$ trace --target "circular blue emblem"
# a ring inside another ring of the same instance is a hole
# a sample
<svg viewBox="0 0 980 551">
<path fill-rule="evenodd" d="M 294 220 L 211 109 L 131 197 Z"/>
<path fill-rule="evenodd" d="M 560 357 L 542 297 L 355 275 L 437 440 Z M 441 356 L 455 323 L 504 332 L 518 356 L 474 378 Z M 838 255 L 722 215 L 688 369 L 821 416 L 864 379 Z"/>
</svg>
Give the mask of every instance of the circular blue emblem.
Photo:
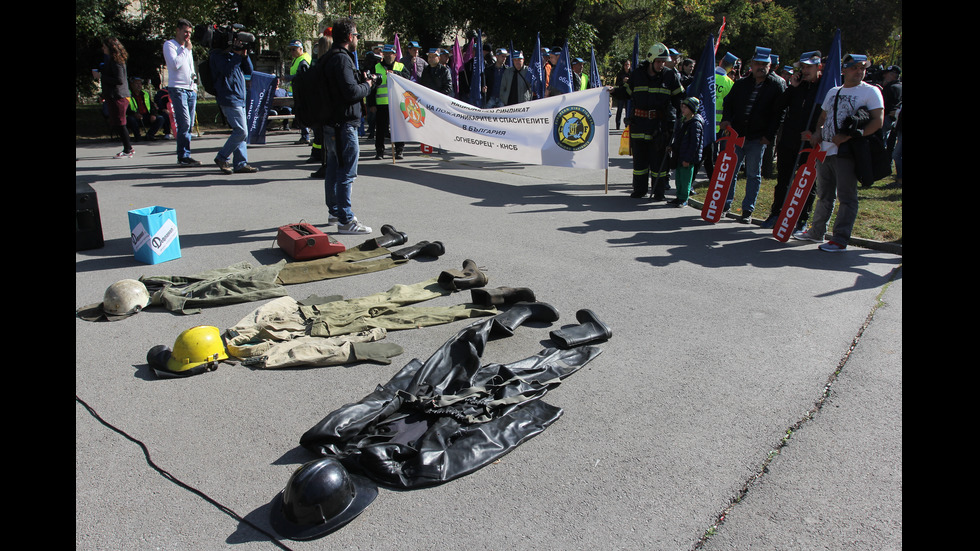
<svg viewBox="0 0 980 551">
<path fill-rule="evenodd" d="M 559 111 L 555 117 L 553 137 L 556 143 L 564 149 L 571 151 L 577 151 L 586 147 L 591 143 L 594 133 L 594 121 L 587 109 L 577 106 L 568 106 Z"/>
</svg>

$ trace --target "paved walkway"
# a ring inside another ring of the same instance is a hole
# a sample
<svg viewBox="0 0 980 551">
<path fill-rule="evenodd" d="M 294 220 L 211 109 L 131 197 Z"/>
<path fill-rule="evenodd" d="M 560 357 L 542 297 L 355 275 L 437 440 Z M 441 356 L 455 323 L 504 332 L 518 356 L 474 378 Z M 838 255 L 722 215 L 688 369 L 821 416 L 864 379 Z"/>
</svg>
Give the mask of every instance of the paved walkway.
<svg viewBox="0 0 980 551">
<path fill-rule="evenodd" d="M 856 246 L 844 254 L 820 253 L 812 243 L 778 243 L 766 230 L 729 221 L 709 226 L 695 211 L 629 199 L 630 159 L 615 156 L 608 171 L 609 193 L 603 171 L 520 165 L 452 154 L 426 157 L 410 146 L 404 162 L 376 161 L 365 147 L 353 198 L 357 216 L 376 231 L 386 222 L 407 233 L 411 242 L 442 240 L 448 252 L 436 261 L 414 261 L 384 272 L 286 287 L 293 298 L 334 294 L 356 297 L 427 279 L 470 258 L 487 269 L 491 286 L 526 286 L 561 312 L 561 321 L 522 328 L 514 337 L 491 342 L 484 361 L 510 362 L 549 346 L 548 330 L 572 323 L 579 308 L 594 309 L 614 331 L 599 357 L 544 398 L 565 411 L 558 422 L 493 465 L 435 489 L 401 492 L 385 490 L 356 520 L 336 533 L 312 542 L 281 541 L 288 548 L 434 549 L 900 549 L 902 545 L 902 256 Z M 332 410 L 365 396 L 413 358 L 425 359 L 466 323 L 389 333 L 388 339 L 406 349 L 392 364 L 264 371 L 233 365 L 187 380 L 158 380 L 144 363 L 147 350 L 198 324 L 229 328 L 260 304 L 216 307 L 190 317 L 153 309 L 116 323 L 76 322 L 76 549 L 270 549 L 269 504 L 297 466 L 313 458 L 297 444 L 301 434 Z M 188 275 L 245 261 L 268 265 L 284 257 L 275 245 L 276 227 L 305 220 L 327 231 L 322 182 L 309 178 L 308 149 L 294 144 L 295 134 L 279 135 L 249 150 L 257 174 L 224 176 L 211 162 L 225 136 L 205 136 L 192 142 L 202 168 L 176 168 L 173 142 L 137 143 L 134 159 L 114 160 L 115 142 L 76 147 L 76 179 L 97 190 L 106 247 L 76 253 L 76 307 L 98 301 L 111 282 L 143 275 Z M 182 258 L 151 267 L 133 260 L 126 211 L 152 205 L 176 208 Z M 432 302 L 443 306 L 468 301 L 465 293 Z M 349 247 L 362 237 L 336 236 Z"/>
</svg>

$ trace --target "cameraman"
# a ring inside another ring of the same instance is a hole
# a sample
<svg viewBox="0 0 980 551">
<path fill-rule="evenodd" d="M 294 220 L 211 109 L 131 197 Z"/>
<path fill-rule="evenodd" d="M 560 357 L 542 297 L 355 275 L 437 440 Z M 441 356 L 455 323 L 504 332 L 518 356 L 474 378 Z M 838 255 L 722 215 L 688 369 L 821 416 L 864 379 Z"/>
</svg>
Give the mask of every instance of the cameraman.
<svg viewBox="0 0 980 551">
<path fill-rule="evenodd" d="M 213 48 L 209 55 L 209 62 L 215 86 L 217 102 L 232 131 L 227 141 L 218 152 L 214 160 L 224 174 L 240 173 L 255 173 L 257 169 L 249 165 L 247 159 L 247 128 L 245 102 L 246 97 L 245 74 L 252 74 L 253 65 L 247 53 L 247 48 L 237 33 L 225 49 Z M 233 164 L 229 164 L 229 158 L 233 158 Z"/>
<path fill-rule="evenodd" d="M 367 234 L 372 232 L 371 228 L 361 224 L 354 215 L 351 206 L 351 194 L 353 182 L 356 177 L 359 152 L 358 132 L 361 116 L 361 103 L 378 83 L 376 78 L 367 79 L 356 71 L 355 54 L 359 35 L 352 19 L 346 18 L 336 22 L 332 27 L 333 45 L 324 58 L 318 60 L 317 64 L 329 89 L 329 97 L 334 108 L 327 123 L 323 127 L 324 141 L 323 145 L 326 158 L 325 187 L 325 201 L 328 208 L 330 221 L 336 218 L 339 234 Z"/>
</svg>

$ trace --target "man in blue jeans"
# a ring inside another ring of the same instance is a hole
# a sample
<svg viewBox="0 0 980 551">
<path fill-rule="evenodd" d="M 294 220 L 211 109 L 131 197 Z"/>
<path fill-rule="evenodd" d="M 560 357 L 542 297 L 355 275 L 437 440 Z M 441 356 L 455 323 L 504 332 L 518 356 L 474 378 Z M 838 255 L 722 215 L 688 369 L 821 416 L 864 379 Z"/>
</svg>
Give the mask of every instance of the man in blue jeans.
<svg viewBox="0 0 980 551">
<path fill-rule="evenodd" d="M 196 111 L 197 87 L 195 80 L 195 66 L 192 52 L 191 35 L 193 26 L 187 19 L 179 19 L 174 38 L 166 41 L 162 47 L 168 73 L 168 92 L 170 96 L 177 128 L 176 133 L 177 160 L 180 166 L 199 166 L 202 164 L 190 156 L 191 129 Z"/>
<path fill-rule="evenodd" d="M 742 212 L 739 222 L 751 224 L 751 217 L 761 185 L 763 157 L 768 146 L 774 142 L 776 133 L 783 117 L 783 110 L 777 109 L 777 100 L 786 88 L 785 81 L 770 71 L 771 61 L 771 52 L 770 48 L 757 47 L 754 56 L 750 62 L 751 74 L 735 82 L 725 97 L 720 132 L 732 128 L 745 140 L 735 171 L 736 176 L 744 163 L 746 170 L 745 196 L 742 203 Z M 732 182 L 724 208 L 726 212 L 730 209 L 735 194 L 736 182 Z"/>
<path fill-rule="evenodd" d="M 324 152 L 326 156 L 325 186 L 325 200 L 328 207 L 330 223 L 336 219 L 339 234 L 371 234 L 372 229 L 360 223 L 351 209 L 351 195 L 353 182 L 356 177 L 359 148 L 357 129 L 361 118 L 361 102 L 378 83 L 378 79 L 367 80 L 363 73 L 357 73 L 354 57 L 359 35 L 352 19 L 346 18 L 335 23 L 332 29 L 334 42 L 331 48 L 315 67 L 325 72 L 323 76 L 330 90 L 331 105 L 334 109 L 324 127 Z"/>
<path fill-rule="evenodd" d="M 223 49 L 213 48 L 209 55 L 209 63 L 215 85 L 217 102 L 227 122 L 232 129 L 232 133 L 217 154 L 214 161 L 224 174 L 238 173 L 254 173 L 258 170 L 247 163 L 247 129 L 245 103 L 246 94 L 245 74 L 252 74 L 253 65 L 242 42 L 236 37 L 233 42 Z M 233 164 L 228 163 L 231 157 Z"/>
</svg>

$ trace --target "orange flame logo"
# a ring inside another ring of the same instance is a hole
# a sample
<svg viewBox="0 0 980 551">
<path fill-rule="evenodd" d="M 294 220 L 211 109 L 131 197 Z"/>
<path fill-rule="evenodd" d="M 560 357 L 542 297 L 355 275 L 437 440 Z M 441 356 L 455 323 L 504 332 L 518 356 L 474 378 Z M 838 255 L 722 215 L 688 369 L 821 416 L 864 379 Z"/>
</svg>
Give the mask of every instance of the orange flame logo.
<svg viewBox="0 0 980 551">
<path fill-rule="evenodd" d="M 425 111 L 419 102 L 417 96 L 410 92 L 403 92 L 404 101 L 400 103 L 400 111 L 407 122 L 416 128 L 420 128 L 424 125 Z"/>
</svg>

